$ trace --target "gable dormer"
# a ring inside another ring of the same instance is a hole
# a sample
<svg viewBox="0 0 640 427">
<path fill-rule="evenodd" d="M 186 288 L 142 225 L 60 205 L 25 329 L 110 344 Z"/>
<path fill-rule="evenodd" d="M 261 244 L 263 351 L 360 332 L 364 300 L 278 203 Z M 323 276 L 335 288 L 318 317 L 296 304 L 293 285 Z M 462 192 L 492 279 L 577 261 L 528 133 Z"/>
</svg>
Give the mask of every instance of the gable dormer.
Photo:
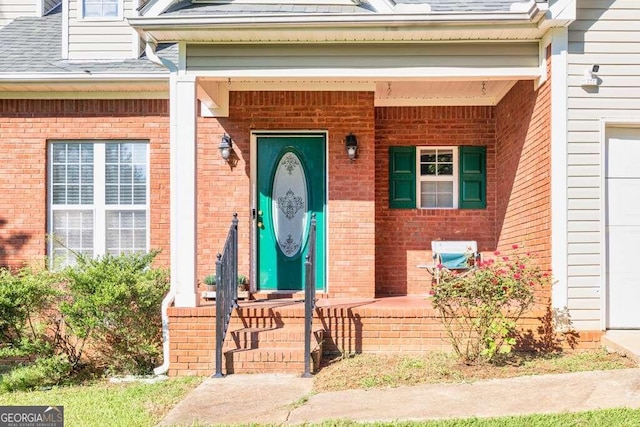
<svg viewBox="0 0 640 427">
<path fill-rule="evenodd" d="M 138 9 L 140 5 L 140 0 L 63 0 L 63 58 L 71 60 L 122 59 L 131 59 L 138 58 L 140 51 L 140 42 L 137 33 L 128 25 L 126 18 L 139 16 Z"/>
<path fill-rule="evenodd" d="M 18 17 L 36 17 L 45 15 L 59 4 L 61 0 L 0 0 L 0 28 Z"/>
</svg>

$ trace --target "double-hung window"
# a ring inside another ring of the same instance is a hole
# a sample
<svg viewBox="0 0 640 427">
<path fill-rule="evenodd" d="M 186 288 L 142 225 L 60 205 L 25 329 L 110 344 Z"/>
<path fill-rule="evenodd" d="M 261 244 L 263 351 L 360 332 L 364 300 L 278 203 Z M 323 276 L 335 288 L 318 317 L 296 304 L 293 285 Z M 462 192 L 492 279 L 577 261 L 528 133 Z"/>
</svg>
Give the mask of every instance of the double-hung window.
<svg viewBox="0 0 640 427">
<path fill-rule="evenodd" d="M 149 251 L 149 204 L 149 185 L 148 178 L 149 156 L 147 143 L 134 141 L 107 141 L 99 142 L 62 141 L 51 143 L 49 147 L 49 219 L 49 253 L 53 266 L 73 265 L 77 253 L 91 256 Z"/>
<path fill-rule="evenodd" d="M 419 208 L 457 208 L 458 202 L 457 198 L 458 194 L 458 190 L 457 186 L 458 180 L 457 172 L 458 168 L 458 151 L 456 147 L 419 147 L 417 152 L 418 156 Z"/>
<path fill-rule="evenodd" d="M 399 209 L 411 209 L 415 208 L 428 209 L 484 209 L 486 205 L 486 147 L 478 146 L 417 146 L 394 146 L 389 148 L 389 207 Z"/>
<path fill-rule="evenodd" d="M 82 18 L 91 19 L 122 19 L 122 0 L 80 0 L 82 7 Z"/>
</svg>

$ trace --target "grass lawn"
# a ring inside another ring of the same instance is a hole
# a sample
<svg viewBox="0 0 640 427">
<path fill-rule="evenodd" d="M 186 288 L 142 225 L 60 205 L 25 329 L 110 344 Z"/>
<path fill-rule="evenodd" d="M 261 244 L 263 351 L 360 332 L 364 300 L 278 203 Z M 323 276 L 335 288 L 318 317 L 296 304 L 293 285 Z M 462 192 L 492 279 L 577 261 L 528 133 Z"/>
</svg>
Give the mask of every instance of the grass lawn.
<svg viewBox="0 0 640 427">
<path fill-rule="evenodd" d="M 492 378 L 503 378 L 516 376 L 636 367 L 633 361 L 620 355 L 602 350 L 548 355 L 514 354 L 509 363 L 477 366 L 462 365 L 451 355 L 443 353 L 429 353 L 419 356 L 367 354 L 327 362 L 314 379 L 314 392 L 332 391 L 356 388 L 393 387 L 426 383 L 471 381 Z M 126 384 L 113 384 L 102 382 L 80 386 L 58 387 L 45 391 L 17 392 L 0 394 L 0 405 L 61 405 L 65 407 L 65 420 L 67 426 L 153 426 L 190 391 L 202 382 L 204 378 L 186 377 L 163 381 L 153 384 L 132 383 Z M 361 424 L 345 421 L 328 421 L 317 426 L 351 427 L 360 425 L 377 426 L 475 427 L 546 426 L 640 426 L 640 410 L 615 409 L 572 414 L 540 415 L 491 419 L 475 419 L 417 422 L 404 422 Z"/>
<path fill-rule="evenodd" d="M 321 392 L 361 388 L 392 387 L 406 386 L 429 383 L 473 381 L 485 379 L 514 377 L 519 376 L 628 368 L 637 367 L 633 360 L 622 355 L 601 350 L 570 352 L 551 354 L 514 353 L 508 360 L 502 363 L 469 366 L 459 363 L 453 354 L 436 352 L 427 353 L 423 355 L 402 355 L 364 354 L 333 361 L 325 361 L 325 366 L 314 376 L 314 391 Z"/>
<path fill-rule="evenodd" d="M 567 414 L 538 415 L 484 419 L 473 418 L 467 419 L 435 421 L 415 422 L 371 423 L 364 424 L 347 421 L 329 421 L 314 426 L 321 427 L 349 427 L 364 426 L 387 427 L 588 427 L 635 427 L 640 425 L 640 410 L 622 409 L 611 409 Z"/>
<path fill-rule="evenodd" d="M 89 385 L 80 386 L 58 387 L 45 391 L 17 392 L 0 394 L 0 405 L 39 405 L 64 406 L 65 426 L 154 426 L 176 404 L 190 391 L 198 385 L 204 379 L 192 377 L 185 377 L 162 381 L 152 384 L 133 383 L 123 384 L 111 384 L 105 381 Z"/>
</svg>

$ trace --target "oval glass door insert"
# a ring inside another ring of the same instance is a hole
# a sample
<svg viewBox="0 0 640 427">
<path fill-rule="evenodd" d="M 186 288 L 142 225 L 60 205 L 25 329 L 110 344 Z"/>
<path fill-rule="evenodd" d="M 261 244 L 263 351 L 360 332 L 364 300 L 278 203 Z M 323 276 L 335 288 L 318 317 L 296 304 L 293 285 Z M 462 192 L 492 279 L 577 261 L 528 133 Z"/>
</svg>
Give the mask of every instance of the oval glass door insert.
<svg viewBox="0 0 640 427">
<path fill-rule="evenodd" d="M 274 226 L 275 239 L 280 249 L 285 256 L 291 258 L 299 253 L 303 245 L 303 238 L 306 227 L 307 219 L 308 196 L 306 175 L 302 166 L 300 158 L 293 152 L 289 151 L 282 156 L 276 168 L 273 182 L 272 197 L 272 215 Z"/>
</svg>

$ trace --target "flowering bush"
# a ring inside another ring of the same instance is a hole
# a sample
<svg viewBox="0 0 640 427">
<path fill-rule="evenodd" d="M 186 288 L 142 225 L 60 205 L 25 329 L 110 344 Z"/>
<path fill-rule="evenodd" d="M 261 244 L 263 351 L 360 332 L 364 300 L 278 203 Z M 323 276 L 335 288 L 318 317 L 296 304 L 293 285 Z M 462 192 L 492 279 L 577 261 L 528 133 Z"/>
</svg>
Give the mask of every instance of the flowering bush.
<svg viewBox="0 0 640 427">
<path fill-rule="evenodd" d="M 495 259 L 480 260 L 471 270 L 461 273 L 452 272 L 438 265 L 440 278 L 432 291 L 432 303 L 445 327 L 450 341 L 456 354 L 467 364 L 471 364 L 491 360 L 497 354 L 508 354 L 515 343 L 516 322 L 533 303 L 535 290 L 549 285 L 549 275 L 541 270 L 533 261 L 530 254 L 519 253 L 517 245 L 513 245 L 511 254 L 494 253 Z"/>
</svg>

